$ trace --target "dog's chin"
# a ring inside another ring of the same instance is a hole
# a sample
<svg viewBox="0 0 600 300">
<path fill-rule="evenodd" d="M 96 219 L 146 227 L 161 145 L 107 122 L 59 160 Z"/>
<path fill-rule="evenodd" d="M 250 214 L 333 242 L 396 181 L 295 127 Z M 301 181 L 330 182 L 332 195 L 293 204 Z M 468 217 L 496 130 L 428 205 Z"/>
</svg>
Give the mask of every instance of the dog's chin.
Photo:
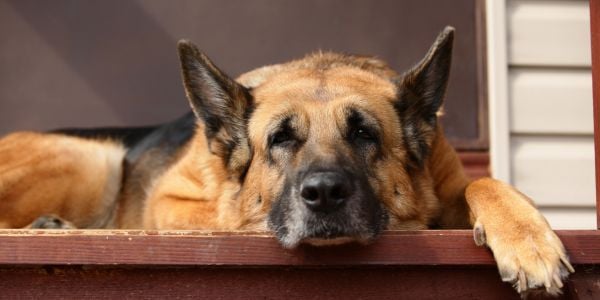
<svg viewBox="0 0 600 300">
<path fill-rule="evenodd" d="M 371 239 L 366 239 L 350 237 L 338 237 L 336 238 L 308 238 L 301 241 L 301 243 L 319 247 L 324 246 L 333 246 L 346 244 L 353 243 L 368 244 Z"/>
<path fill-rule="evenodd" d="M 371 242 L 375 237 L 371 235 L 357 236 L 347 236 L 343 235 L 337 236 L 328 236 L 326 237 L 310 235 L 312 236 L 303 237 L 291 235 L 287 235 L 289 236 L 280 237 L 279 240 L 283 247 L 290 249 L 295 248 L 302 244 L 319 247 L 328 246 L 334 246 L 353 243 L 361 244 L 365 245 Z"/>
</svg>

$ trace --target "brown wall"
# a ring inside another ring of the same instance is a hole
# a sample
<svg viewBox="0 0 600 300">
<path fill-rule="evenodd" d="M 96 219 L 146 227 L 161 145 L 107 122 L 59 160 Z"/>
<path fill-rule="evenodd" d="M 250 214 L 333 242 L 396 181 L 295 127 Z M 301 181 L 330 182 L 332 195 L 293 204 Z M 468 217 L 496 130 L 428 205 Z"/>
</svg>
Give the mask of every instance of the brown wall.
<svg viewBox="0 0 600 300">
<path fill-rule="evenodd" d="M 42 1 L 0 1 L 0 134 L 15 130 L 30 129 L 47 129 L 66 126 L 139 125 L 165 121 L 176 117 L 188 109 L 180 83 L 175 46 L 177 39 L 186 38 L 193 40 L 220 66 L 233 76 L 261 65 L 282 62 L 318 49 L 377 55 L 386 60 L 399 71 L 406 69 L 422 57 L 438 32 L 448 23 L 456 27 L 455 57 L 446 108 L 448 134 L 457 139 L 472 141 L 470 145 L 485 146 L 485 134 L 480 133 L 484 92 L 479 82 L 483 81 L 481 34 L 479 7 L 483 1 L 469 0 L 417 0 L 395 1 L 328 0 L 280 1 L 271 0 L 191 1 L 162 1 L 156 0 L 134 1 L 105 0 L 101 1 Z"/>
</svg>

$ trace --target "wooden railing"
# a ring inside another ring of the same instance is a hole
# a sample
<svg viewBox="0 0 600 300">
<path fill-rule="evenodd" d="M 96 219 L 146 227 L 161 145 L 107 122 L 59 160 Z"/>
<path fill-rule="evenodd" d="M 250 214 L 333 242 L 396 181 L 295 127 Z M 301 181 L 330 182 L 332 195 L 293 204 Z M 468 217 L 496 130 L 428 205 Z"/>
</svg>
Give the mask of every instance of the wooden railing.
<svg viewBox="0 0 600 300">
<path fill-rule="evenodd" d="M 92 296 L 108 298 L 125 296 L 158 297 L 265 298 L 315 297 L 322 299 L 384 298 L 393 297 L 399 299 L 458 299 L 463 297 L 489 299 L 517 299 L 518 295 L 509 284 L 501 283 L 491 251 L 474 245 L 471 230 L 387 231 L 371 245 L 349 245 L 321 248 L 305 246 L 292 250 L 283 249 L 272 235 L 263 233 L 206 233 L 195 231 L 154 232 L 148 231 L 51 231 L 1 230 L 0 235 L 0 286 L 3 296 L 10 298 L 35 296 L 80 298 Z M 593 285 L 600 275 L 593 265 L 600 265 L 600 231 L 559 231 L 559 236 L 564 243 L 577 272 L 571 276 L 563 298 L 579 298 L 584 290 L 594 294 Z"/>
</svg>

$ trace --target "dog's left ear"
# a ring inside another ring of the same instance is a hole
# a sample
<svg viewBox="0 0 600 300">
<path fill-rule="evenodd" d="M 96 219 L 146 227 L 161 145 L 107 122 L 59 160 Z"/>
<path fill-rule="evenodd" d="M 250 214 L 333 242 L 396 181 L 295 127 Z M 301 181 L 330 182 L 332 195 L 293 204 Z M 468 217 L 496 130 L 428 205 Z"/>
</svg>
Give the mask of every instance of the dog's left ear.
<svg viewBox="0 0 600 300">
<path fill-rule="evenodd" d="M 398 86 L 399 95 L 395 107 L 400 117 L 402 124 L 404 140 L 407 147 L 411 160 L 421 167 L 430 150 L 431 144 L 435 136 L 437 123 L 437 114 L 441 107 L 446 90 L 451 64 L 452 50 L 454 34 L 454 28 L 448 26 L 440 33 L 424 58 L 410 70 L 403 74 Z"/>
<path fill-rule="evenodd" d="M 232 176 L 241 176 L 245 171 L 250 160 L 250 149 L 247 136 L 247 122 L 246 118 L 253 105 L 252 97 L 248 89 L 234 81 L 212 63 L 207 56 L 200 52 L 195 45 L 188 41 L 182 39 L 178 44 L 184 87 L 191 107 L 198 119 L 203 124 L 210 151 L 214 154 L 222 158 Z"/>
</svg>

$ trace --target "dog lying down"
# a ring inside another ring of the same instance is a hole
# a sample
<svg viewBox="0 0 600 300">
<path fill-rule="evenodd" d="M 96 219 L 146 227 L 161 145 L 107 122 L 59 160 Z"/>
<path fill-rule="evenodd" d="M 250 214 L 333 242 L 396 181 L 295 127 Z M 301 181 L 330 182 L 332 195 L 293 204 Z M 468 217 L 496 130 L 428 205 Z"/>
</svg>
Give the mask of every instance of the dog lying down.
<svg viewBox="0 0 600 300">
<path fill-rule="evenodd" d="M 502 279 L 513 284 L 520 294 L 541 288 L 551 294 L 559 293 L 565 278 L 573 271 L 561 242 L 528 198 L 507 184 L 488 178 L 471 182 L 465 175 L 457 155 L 445 138 L 438 119 L 449 76 L 454 30 L 448 26 L 439 36 L 423 59 L 410 70 L 400 75 L 376 58 L 325 52 L 314 53 L 295 61 L 259 68 L 242 75 L 236 80 L 227 76 L 189 41 L 180 41 L 178 45 L 184 86 L 192 111 L 171 123 L 145 128 L 59 130 L 47 133 L 17 132 L 0 139 L 0 228 L 36 227 L 238 230 L 271 230 L 284 247 L 292 248 L 302 243 L 322 245 L 350 242 L 370 242 L 384 229 L 416 230 L 433 227 L 450 228 L 473 228 L 475 243 L 487 246 L 493 251 Z M 61 219 L 41 217 L 53 214 Z"/>
</svg>

